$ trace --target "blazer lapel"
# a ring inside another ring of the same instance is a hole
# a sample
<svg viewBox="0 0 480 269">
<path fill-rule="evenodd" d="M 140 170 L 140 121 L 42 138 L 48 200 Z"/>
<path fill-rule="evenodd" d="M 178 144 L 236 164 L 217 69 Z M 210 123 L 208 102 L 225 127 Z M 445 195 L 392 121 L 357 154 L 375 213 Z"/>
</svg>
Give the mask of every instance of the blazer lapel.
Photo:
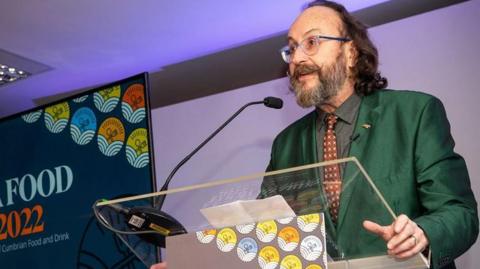
<svg viewBox="0 0 480 269">
<path fill-rule="evenodd" d="M 367 159 L 368 154 L 368 143 L 370 142 L 369 135 L 372 129 L 376 127 L 375 123 L 381 111 L 382 107 L 379 105 L 378 94 L 373 93 L 370 95 L 362 97 L 362 102 L 360 106 L 359 113 L 354 130 L 353 135 L 357 137 L 351 144 L 349 156 L 356 157 L 359 161 Z M 355 189 L 358 184 L 366 184 L 366 182 L 357 182 L 364 180 L 360 178 L 360 173 L 355 163 L 348 163 L 345 168 L 343 178 L 344 182 L 342 187 L 342 191 L 340 199 L 340 204 L 338 221 L 337 226 L 337 233 L 341 230 L 343 225 L 343 221 L 348 210 L 348 206 Z"/>
</svg>

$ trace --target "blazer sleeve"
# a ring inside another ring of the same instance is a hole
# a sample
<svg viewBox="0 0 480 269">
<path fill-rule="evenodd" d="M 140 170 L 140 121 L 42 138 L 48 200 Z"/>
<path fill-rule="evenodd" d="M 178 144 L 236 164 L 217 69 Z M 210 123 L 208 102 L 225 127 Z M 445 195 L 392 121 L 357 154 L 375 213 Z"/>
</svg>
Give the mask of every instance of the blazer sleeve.
<svg viewBox="0 0 480 269">
<path fill-rule="evenodd" d="M 461 156 L 454 152 L 455 144 L 450 132 L 450 126 L 446 116 L 445 110 L 439 99 L 432 98 L 425 105 L 418 123 L 415 147 L 415 171 L 418 185 L 417 189 L 423 214 L 414 220 L 424 231 L 429 241 L 432 254 L 432 268 L 440 268 L 450 263 L 473 245 L 478 235 L 479 227 L 477 205 L 470 185 L 470 181 L 465 161 Z"/>
</svg>

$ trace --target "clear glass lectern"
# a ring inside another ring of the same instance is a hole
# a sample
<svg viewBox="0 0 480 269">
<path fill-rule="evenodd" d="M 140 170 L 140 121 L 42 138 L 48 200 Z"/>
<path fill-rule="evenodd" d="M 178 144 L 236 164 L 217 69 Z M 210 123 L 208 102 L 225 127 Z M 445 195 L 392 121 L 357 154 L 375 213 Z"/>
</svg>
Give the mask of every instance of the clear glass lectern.
<svg viewBox="0 0 480 269">
<path fill-rule="evenodd" d="M 382 190 L 390 186 L 371 178 L 356 158 L 352 157 L 343 159 L 221 180 L 173 189 L 167 191 L 108 201 L 101 201 L 94 205 L 94 210 L 100 222 L 118 235 L 147 267 L 158 261 L 157 245 L 165 246 L 170 269 L 186 268 L 193 265 L 197 267 L 214 268 L 230 268 L 276 268 L 321 268 L 321 262 L 309 259 L 304 255 L 307 246 L 301 245 L 309 235 L 304 233 L 289 233 L 287 237 L 291 247 L 286 249 L 283 231 L 295 229 L 295 225 L 274 221 L 293 217 L 283 212 L 277 212 L 275 206 L 264 208 L 254 208 L 252 217 L 238 218 L 235 212 L 223 211 L 221 217 L 227 221 L 233 221 L 231 228 L 214 226 L 202 213 L 203 209 L 235 202 L 262 199 L 279 195 L 285 200 L 297 216 L 307 216 L 320 213 L 320 221 L 325 233 L 325 239 L 318 243 L 328 258 L 326 268 L 429 268 L 428 259 L 420 254 L 408 260 L 397 260 L 388 256 L 385 242 L 376 235 L 364 230 L 363 225 L 365 219 L 383 225 L 390 225 L 397 216 L 389 204 L 389 197 L 382 196 Z M 330 216 L 330 206 L 326 193 L 326 185 L 323 180 L 324 171 L 333 167 L 340 170 L 342 180 L 338 216 L 335 223 Z M 265 243 L 258 231 L 259 224 L 271 220 L 275 227 L 270 243 Z M 238 228 L 250 224 L 257 227 L 257 232 L 247 236 Z M 214 253 L 198 241 L 217 241 L 217 246 L 209 246 L 222 250 Z M 249 242 L 247 252 L 251 254 L 246 258 L 245 253 L 240 250 L 240 242 Z M 275 258 L 262 252 L 268 245 L 274 254 Z M 241 203 L 234 205 L 251 212 L 252 208 L 244 207 Z M 277 264 L 265 262 L 266 254 L 269 261 L 278 260 Z M 225 242 L 230 242 L 231 248 L 225 247 Z M 191 244 L 192 248 L 184 248 Z M 283 241 L 279 246 L 276 242 Z M 220 238 L 227 236 L 231 239 Z"/>
</svg>

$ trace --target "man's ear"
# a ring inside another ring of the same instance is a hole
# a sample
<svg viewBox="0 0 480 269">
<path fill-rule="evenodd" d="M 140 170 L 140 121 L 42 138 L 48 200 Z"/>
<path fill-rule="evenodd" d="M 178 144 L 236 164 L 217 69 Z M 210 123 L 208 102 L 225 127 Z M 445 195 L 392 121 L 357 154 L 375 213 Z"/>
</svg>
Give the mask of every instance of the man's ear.
<svg viewBox="0 0 480 269">
<path fill-rule="evenodd" d="M 358 54 L 356 47 L 353 42 L 350 42 L 345 45 L 347 45 L 346 47 L 347 65 L 349 69 L 351 69 L 356 65 Z"/>
</svg>

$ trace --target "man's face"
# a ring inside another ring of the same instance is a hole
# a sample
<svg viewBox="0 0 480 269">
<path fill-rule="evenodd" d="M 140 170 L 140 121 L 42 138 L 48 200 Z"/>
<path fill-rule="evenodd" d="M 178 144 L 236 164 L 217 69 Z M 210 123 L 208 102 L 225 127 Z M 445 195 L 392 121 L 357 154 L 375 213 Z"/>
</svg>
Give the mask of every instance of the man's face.
<svg viewBox="0 0 480 269">
<path fill-rule="evenodd" d="M 330 40 L 320 40 L 318 46 L 318 51 L 312 55 L 307 55 L 299 46 L 295 51 L 289 64 L 290 82 L 297 98 L 297 102 L 301 107 L 319 106 L 328 102 L 332 97 L 336 96 L 344 84 L 348 76 L 347 71 L 347 61 L 345 49 L 341 42 Z M 340 19 L 337 13 L 329 8 L 323 7 L 313 7 L 305 10 L 296 20 L 291 27 L 288 36 L 289 45 L 297 46 L 302 41 L 318 35 L 337 37 L 343 37 L 341 32 L 342 24 Z"/>
</svg>

